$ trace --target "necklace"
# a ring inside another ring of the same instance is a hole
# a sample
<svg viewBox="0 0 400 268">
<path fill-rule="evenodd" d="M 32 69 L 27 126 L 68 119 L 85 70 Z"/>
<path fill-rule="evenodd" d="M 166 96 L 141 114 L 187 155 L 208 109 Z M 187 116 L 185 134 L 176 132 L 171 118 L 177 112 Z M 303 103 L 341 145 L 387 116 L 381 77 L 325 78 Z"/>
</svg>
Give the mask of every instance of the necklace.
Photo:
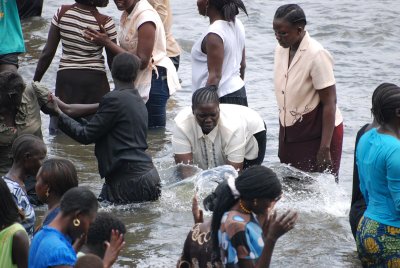
<svg viewBox="0 0 400 268">
<path fill-rule="evenodd" d="M 242 200 L 240 200 L 239 203 L 240 208 L 247 214 L 251 214 L 251 210 L 249 210 L 246 208 L 245 207 L 242 203 Z"/>
</svg>

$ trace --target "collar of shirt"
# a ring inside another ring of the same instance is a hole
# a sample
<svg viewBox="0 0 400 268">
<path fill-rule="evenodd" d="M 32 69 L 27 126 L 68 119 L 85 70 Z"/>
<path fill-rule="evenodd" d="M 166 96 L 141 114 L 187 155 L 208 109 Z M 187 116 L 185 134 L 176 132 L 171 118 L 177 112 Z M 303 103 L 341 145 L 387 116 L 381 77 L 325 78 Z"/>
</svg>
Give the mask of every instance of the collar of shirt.
<svg viewBox="0 0 400 268">
<path fill-rule="evenodd" d="M 213 144 L 219 131 L 219 121 L 218 123 L 215 127 L 209 134 L 205 134 L 203 133 L 201 128 L 197 122 L 196 123 L 196 130 L 198 139 L 205 138 L 207 137 Z"/>
</svg>

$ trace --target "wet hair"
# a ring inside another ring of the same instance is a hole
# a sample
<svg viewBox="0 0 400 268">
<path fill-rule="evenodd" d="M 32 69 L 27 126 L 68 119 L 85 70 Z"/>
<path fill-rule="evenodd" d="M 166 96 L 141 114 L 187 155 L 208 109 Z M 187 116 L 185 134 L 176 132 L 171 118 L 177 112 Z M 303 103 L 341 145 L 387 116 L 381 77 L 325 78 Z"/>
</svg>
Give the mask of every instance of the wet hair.
<svg viewBox="0 0 400 268">
<path fill-rule="evenodd" d="M 83 214 L 89 214 L 93 212 L 96 212 L 98 208 L 98 204 L 96 196 L 89 189 L 85 187 L 75 187 L 68 190 L 62 197 L 60 203 L 60 210 L 64 216 L 72 214 L 76 212 L 79 212 Z"/>
<path fill-rule="evenodd" d="M 396 117 L 396 109 L 400 109 L 400 89 L 397 85 L 389 83 L 383 83 L 376 88 L 373 94 L 372 99 L 372 108 L 371 110 L 377 122 L 381 125 L 389 122 Z"/>
<path fill-rule="evenodd" d="M 276 11 L 274 17 L 274 19 L 283 19 L 293 25 L 299 25 L 304 27 L 307 23 L 305 14 L 303 10 L 299 5 L 295 4 L 287 4 L 279 7 Z"/>
<path fill-rule="evenodd" d="M 126 234 L 126 228 L 123 222 L 114 216 L 110 213 L 101 212 L 97 214 L 95 221 L 91 224 L 87 236 L 87 245 L 93 245 L 102 244 L 106 241 L 110 241 L 111 237 L 111 230 L 118 230 L 120 234 Z"/>
<path fill-rule="evenodd" d="M 124 52 L 125 53 L 121 53 L 114 57 L 112 64 L 111 72 L 113 78 L 123 82 L 132 82 L 136 80 L 138 72 L 140 68 L 141 63 L 139 58 L 136 56 L 130 53 Z"/>
<path fill-rule="evenodd" d="M 76 3 L 78 3 L 95 7 L 106 7 L 108 5 L 109 1 L 110 0 L 75 0 Z"/>
<path fill-rule="evenodd" d="M 247 16 L 248 14 L 246 8 L 242 0 L 210 0 L 209 4 L 215 7 L 221 14 L 224 20 L 229 21 L 235 21 L 235 17 L 239 14 L 239 9 L 241 9 Z"/>
<path fill-rule="evenodd" d="M 66 192 L 70 189 L 78 186 L 78 178 L 76 169 L 72 162 L 66 159 L 62 158 L 52 158 L 44 161 L 41 168 L 41 175 L 44 183 L 48 184 L 51 193 L 54 193 L 57 197 L 61 198 L 65 192 Z"/>
<path fill-rule="evenodd" d="M 41 146 L 46 147 L 42 139 L 34 135 L 30 134 L 24 134 L 22 135 L 17 137 L 14 141 L 11 150 L 11 156 L 15 163 L 17 163 L 23 160 L 24 156 L 28 153 L 35 154 L 40 145 Z"/>
<path fill-rule="evenodd" d="M 219 104 L 219 99 L 217 91 L 217 87 L 212 85 L 213 86 L 207 86 L 199 89 L 194 92 L 192 96 L 192 107 L 193 109 L 197 107 L 197 105 L 201 104 L 210 103 L 215 103 Z"/>
<path fill-rule="evenodd" d="M 242 172 L 242 173 L 235 181 L 236 188 L 240 194 L 241 199 L 250 201 L 257 198 L 264 198 L 273 200 L 281 195 L 282 191 L 282 186 L 276 174 L 269 168 L 262 166 L 252 166 Z M 218 231 L 220 228 L 222 218 L 225 212 L 229 211 L 237 201 L 234 197 L 226 180 L 218 186 L 214 192 L 214 197 L 207 197 L 208 201 L 205 207 L 213 210 L 213 214 L 211 226 L 211 231 L 213 250 L 215 255 L 212 259 L 215 261 L 220 259 L 220 253 L 218 238 Z"/>
<path fill-rule="evenodd" d="M 12 195 L 6 183 L 3 179 L 0 178 L 0 228 L 3 226 L 8 226 L 20 220 L 22 215 L 21 215 Z"/>
<path fill-rule="evenodd" d="M 0 108 L 9 110 L 10 108 L 14 108 L 20 105 L 22 95 L 25 89 L 25 84 L 22 77 L 16 72 L 9 71 L 5 71 L 0 73 Z"/>
<path fill-rule="evenodd" d="M 74 267 L 77 268 L 103 268 L 103 260 L 98 256 L 94 254 L 92 254 L 88 253 L 90 254 L 85 254 L 85 255 L 78 258 L 76 262 Z"/>
</svg>

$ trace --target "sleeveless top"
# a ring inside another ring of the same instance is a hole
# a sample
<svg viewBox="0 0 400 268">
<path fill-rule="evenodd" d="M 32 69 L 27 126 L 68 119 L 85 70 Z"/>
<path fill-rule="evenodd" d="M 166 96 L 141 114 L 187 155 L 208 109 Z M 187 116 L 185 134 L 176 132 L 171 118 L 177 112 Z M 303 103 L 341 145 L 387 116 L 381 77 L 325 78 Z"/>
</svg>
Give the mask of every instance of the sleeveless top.
<svg viewBox="0 0 400 268">
<path fill-rule="evenodd" d="M 191 55 L 192 59 L 192 90 L 194 91 L 205 86 L 209 75 L 208 71 L 207 54 L 203 53 L 201 47 L 204 38 L 210 33 L 216 34 L 222 39 L 224 47 L 224 56 L 222 68 L 221 79 L 218 86 L 218 95 L 221 97 L 234 92 L 240 89 L 244 86 L 244 82 L 240 76 L 240 70 L 243 52 L 245 45 L 245 31 L 242 23 L 237 17 L 234 22 L 229 22 L 222 20 L 217 20 L 209 26 L 208 31 L 201 36 L 192 47 Z"/>
<path fill-rule="evenodd" d="M 19 223 L 15 223 L 10 226 L 0 231 L 0 267 L 15 268 L 17 268 L 17 265 L 12 263 L 12 252 L 13 238 L 15 234 L 19 231 L 21 231 L 26 235 L 27 235 L 25 230 L 23 226 Z"/>
<path fill-rule="evenodd" d="M 148 100 L 151 86 L 152 74 L 153 69 L 158 76 L 156 65 L 167 69 L 167 80 L 170 96 L 177 90 L 181 88 L 175 67 L 170 59 L 167 55 L 166 48 L 166 38 L 163 24 L 158 14 L 153 7 L 149 4 L 147 0 L 140 0 L 135 6 L 131 13 L 129 15 L 125 10 L 121 15 L 119 40 L 121 47 L 133 54 L 137 55 L 138 35 L 138 30 L 141 25 L 147 22 L 152 22 L 156 26 L 155 39 L 152 55 L 148 65 L 144 70 L 140 70 L 135 83 L 135 87 L 145 102 Z"/>
</svg>

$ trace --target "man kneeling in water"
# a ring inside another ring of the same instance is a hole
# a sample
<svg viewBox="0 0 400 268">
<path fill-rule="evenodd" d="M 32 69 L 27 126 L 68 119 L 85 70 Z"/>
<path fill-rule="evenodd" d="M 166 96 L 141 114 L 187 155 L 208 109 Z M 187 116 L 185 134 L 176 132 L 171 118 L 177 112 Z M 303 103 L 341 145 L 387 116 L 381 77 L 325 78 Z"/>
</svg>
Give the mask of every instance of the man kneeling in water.
<svg viewBox="0 0 400 268">
<path fill-rule="evenodd" d="M 146 141 L 148 116 L 146 107 L 137 90 L 133 87 L 140 65 L 140 60 L 134 55 L 127 53 L 121 53 L 114 58 L 112 66 L 112 76 L 114 80 L 115 89 L 104 96 L 101 101 L 97 112 L 86 125 L 81 124 L 64 114 L 58 110 L 56 116 L 59 116 L 59 128 L 72 138 L 81 143 L 86 144 L 95 143 L 95 154 L 97 159 L 100 176 L 106 180 L 98 199 L 116 203 L 127 203 L 158 200 L 161 192 L 159 175 L 153 164 L 152 159 L 146 152 L 148 146 Z"/>
</svg>

